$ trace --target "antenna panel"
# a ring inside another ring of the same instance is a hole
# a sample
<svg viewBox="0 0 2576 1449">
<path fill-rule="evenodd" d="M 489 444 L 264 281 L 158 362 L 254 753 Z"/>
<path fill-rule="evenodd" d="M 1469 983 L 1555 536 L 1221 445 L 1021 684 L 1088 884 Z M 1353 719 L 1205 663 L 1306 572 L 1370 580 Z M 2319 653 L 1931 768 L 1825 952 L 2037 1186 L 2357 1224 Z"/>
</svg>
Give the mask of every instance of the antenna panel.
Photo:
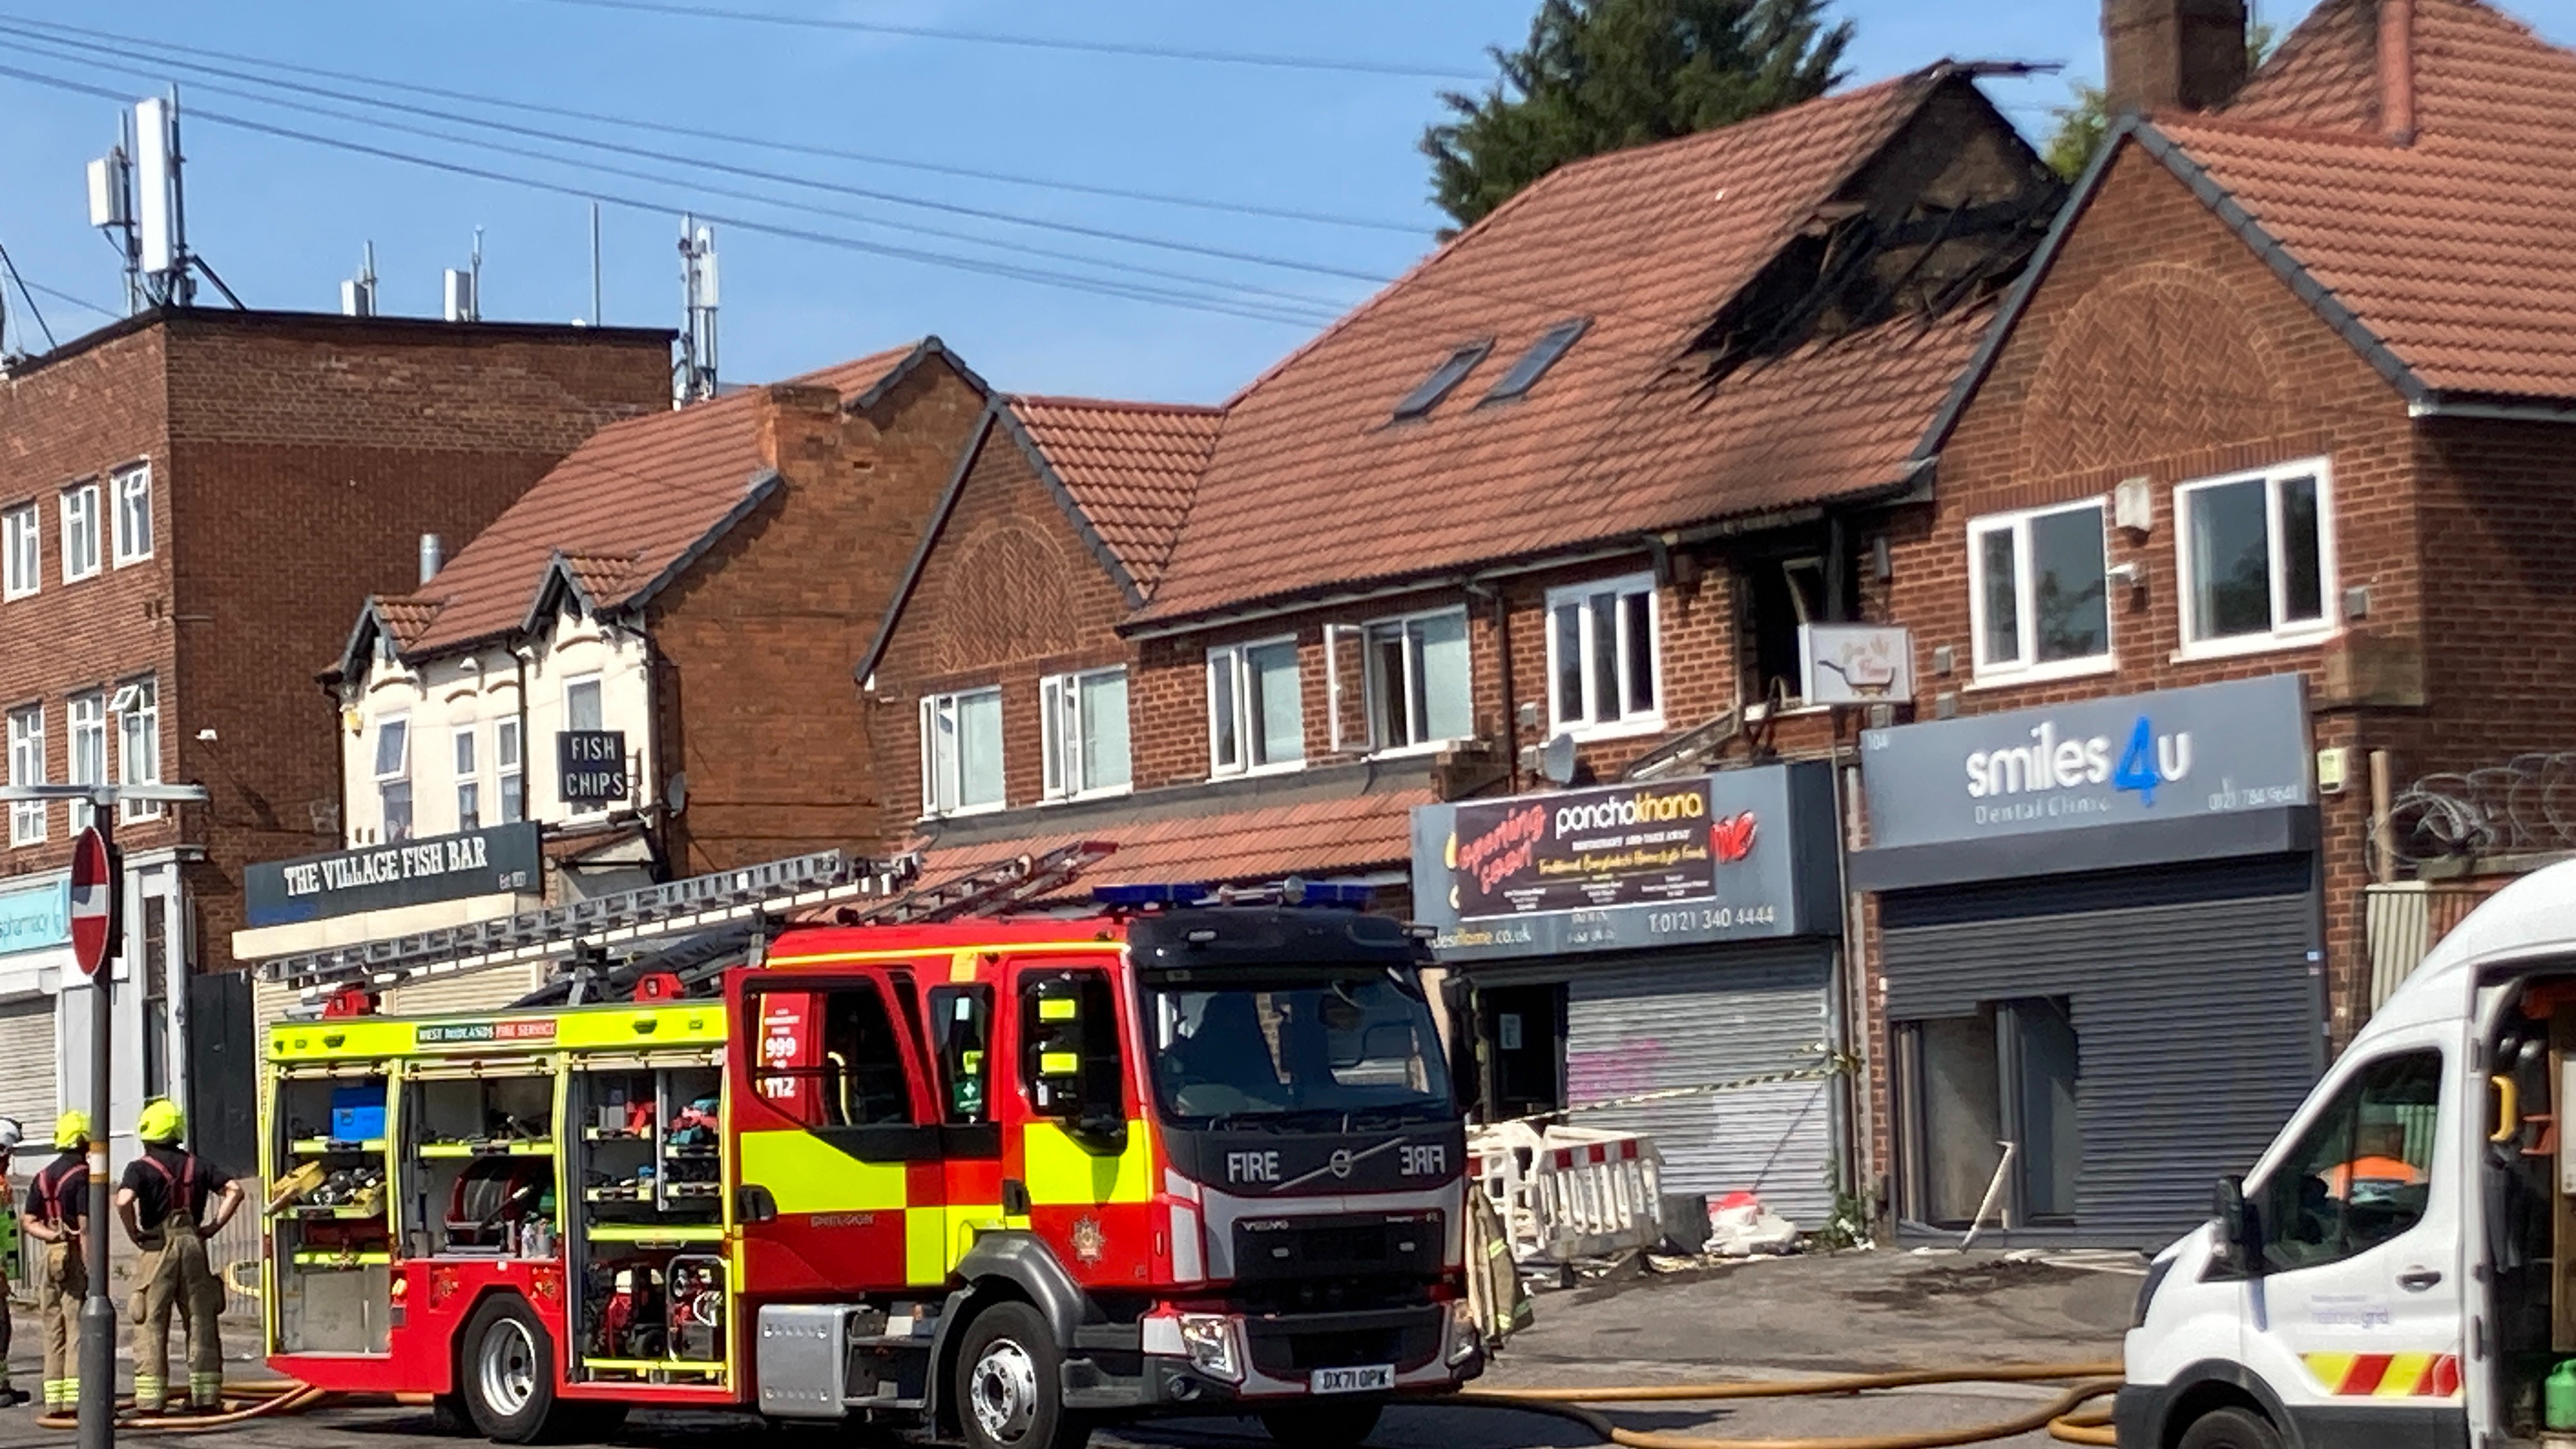
<svg viewBox="0 0 2576 1449">
<path fill-rule="evenodd" d="M 348 279 L 341 282 L 341 310 L 344 315 L 354 317 L 364 317 L 373 315 L 372 285 L 357 279 Z"/>
<path fill-rule="evenodd" d="M 173 176 L 169 102 L 157 97 L 142 100 L 135 105 L 137 193 L 135 216 L 140 235 L 140 267 L 147 272 L 168 272 L 176 264 L 178 247 L 173 206 Z"/>
<path fill-rule="evenodd" d="M 476 320 L 475 280 L 471 273 L 457 269 L 447 269 L 444 274 L 444 315 L 446 320 L 452 322 Z"/>
<path fill-rule="evenodd" d="M 112 155 L 89 161 L 87 168 L 89 223 L 94 228 L 121 227 L 132 223 L 122 157 Z"/>
<path fill-rule="evenodd" d="M 698 305 L 707 309 L 719 306 L 718 287 L 718 262 L 710 228 L 702 227 L 697 230 L 696 247 L 698 258 Z"/>
</svg>

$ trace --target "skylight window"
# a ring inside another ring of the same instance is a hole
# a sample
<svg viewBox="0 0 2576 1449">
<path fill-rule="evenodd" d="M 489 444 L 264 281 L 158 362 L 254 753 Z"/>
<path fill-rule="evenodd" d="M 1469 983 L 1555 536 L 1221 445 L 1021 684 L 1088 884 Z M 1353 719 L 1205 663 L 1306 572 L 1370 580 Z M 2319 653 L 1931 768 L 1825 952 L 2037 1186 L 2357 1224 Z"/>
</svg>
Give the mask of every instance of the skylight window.
<svg viewBox="0 0 2576 1449">
<path fill-rule="evenodd" d="M 1488 403 L 1514 399 L 1526 394 L 1589 327 L 1590 318 L 1576 318 L 1559 323 L 1538 337 L 1481 400 Z"/>
<path fill-rule="evenodd" d="M 1394 409 L 1394 418 L 1401 421 L 1426 415 L 1475 368 L 1489 352 L 1492 344 L 1489 339 L 1461 345 Z"/>
</svg>

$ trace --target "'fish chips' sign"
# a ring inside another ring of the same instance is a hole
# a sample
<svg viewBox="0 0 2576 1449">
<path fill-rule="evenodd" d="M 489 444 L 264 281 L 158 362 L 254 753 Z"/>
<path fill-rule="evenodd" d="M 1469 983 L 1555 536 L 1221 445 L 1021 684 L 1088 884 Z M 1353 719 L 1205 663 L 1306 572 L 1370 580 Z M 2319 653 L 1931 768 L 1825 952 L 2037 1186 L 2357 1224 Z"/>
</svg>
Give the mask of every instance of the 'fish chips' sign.
<svg viewBox="0 0 2576 1449">
<path fill-rule="evenodd" d="M 1438 930 L 1433 950 L 1448 958 L 1541 956 L 1566 952 L 1830 933 L 1837 927 L 1838 885 L 1831 775 L 1825 767 L 1801 764 L 1757 767 L 1708 775 L 1417 808 L 1412 819 L 1416 917 Z"/>
</svg>

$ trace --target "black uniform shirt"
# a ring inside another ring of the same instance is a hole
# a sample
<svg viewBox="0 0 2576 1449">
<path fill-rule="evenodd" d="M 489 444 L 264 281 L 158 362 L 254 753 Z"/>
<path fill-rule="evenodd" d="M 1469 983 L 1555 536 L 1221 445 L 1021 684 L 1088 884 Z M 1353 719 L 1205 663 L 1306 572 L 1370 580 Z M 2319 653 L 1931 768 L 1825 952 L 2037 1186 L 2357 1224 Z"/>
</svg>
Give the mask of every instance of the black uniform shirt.
<svg viewBox="0 0 2576 1449">
<path fill-rule="evenodd" d="M 30 1182 L 23 1203 L 25 1214 L 38 1221 L 59 1221 L 67 1226 L 76 1227 L 83 1221 L 87 1207 L 88 1177 L 86 1152 L 81 1149 L 67 1149 L 40 1170 Z"/>
<path fill-rule="evenodd" d="M 193 1169 L 190 1199 L 184 1206 L 184 1219 L 192 1224 L 201 1223 L 204 1205 L 233 1181 L 230 1176 L 209 1162 L 176 1146 L 153 1144 L 127 1167 L 119 1185 L 135 1195 L 137 1222 L 144 1231 L 156 1230 L 170 1214 L 172 1194 Z"/>
</svg>

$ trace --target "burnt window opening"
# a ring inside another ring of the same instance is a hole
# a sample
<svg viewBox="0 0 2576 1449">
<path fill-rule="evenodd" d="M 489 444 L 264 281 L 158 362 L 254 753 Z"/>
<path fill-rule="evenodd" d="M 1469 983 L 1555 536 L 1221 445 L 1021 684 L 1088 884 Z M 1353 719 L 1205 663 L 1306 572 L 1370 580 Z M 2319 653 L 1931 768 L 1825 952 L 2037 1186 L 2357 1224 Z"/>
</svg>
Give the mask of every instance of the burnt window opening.
<svg viewBox="0 0 2576 1449">
<path fill-rule="evenodd" d="M 1559 323 L 1545 332 L 1532 343 L 1483 397 L 1481 403 L 1494 403 L 1523 397 L 1565 354 L 1591 325 L 1591 318 L 1575 318 Z"/>
<path fill-rule="evenodd" d="M 1459 346 L 1419 385 L 1396 406 L 1392 416 L 1398 421 L 1424 416 L 1453 390 L 1491 351 L 1492 341 L 1487 339 Z"/>
<path fill-rule="evenodd" d="M 1739 617 L 1742 621 L 1743 697 L 1748 704 L 1779 698 L 1796 701 L 1802 696 L 1799 625 L 1849 619 L 1853 611 L 1847 582 L 1838 606 L 1825 562 L 1819 553 L 1751 560 L 1737 570 Z"/>
</svg>

